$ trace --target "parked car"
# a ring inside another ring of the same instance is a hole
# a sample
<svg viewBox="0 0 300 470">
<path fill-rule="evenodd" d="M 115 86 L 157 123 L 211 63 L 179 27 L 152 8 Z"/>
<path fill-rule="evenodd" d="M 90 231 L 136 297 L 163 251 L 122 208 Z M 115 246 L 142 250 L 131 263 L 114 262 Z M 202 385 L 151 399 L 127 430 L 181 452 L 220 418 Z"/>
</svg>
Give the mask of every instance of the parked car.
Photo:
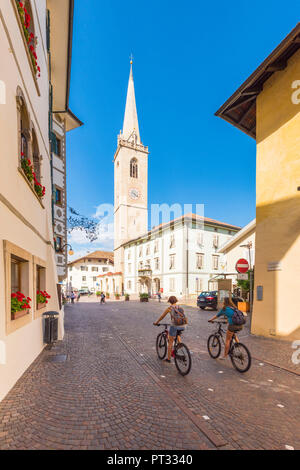
<svg viewBox="0 0 300 470">
<path fill-rule="evenodd" d="M 79 290 L 78 292 L 82 297 L 82 295 L 86 295 L 90 294 L 90 291 L 83 289 Z"/>
<path fill-rule="evenodd" d="M 197 299 L 197 306 L 202 309 L 204 310 L 206 307 L 210 307 L 214 309 L 215 311 L 217 308 L 217 296 L 218 292 L 216 291 L 205 291 L 201 292 Z"/>
<path fill-rule="evenodd" d="M 211 307 L 213 310 L 217 310 L 218 296 L 218 291 L 204 291 L 198 296 L 197 301 L 197 306 L 203 310 L 207 307 Z M 233 302 L 237 307 L 238 303 L 238 302 L 242 302 L 244 300 L 240 297 L 236 296 L 233 293 L 231 298 Z"/>
</svg>

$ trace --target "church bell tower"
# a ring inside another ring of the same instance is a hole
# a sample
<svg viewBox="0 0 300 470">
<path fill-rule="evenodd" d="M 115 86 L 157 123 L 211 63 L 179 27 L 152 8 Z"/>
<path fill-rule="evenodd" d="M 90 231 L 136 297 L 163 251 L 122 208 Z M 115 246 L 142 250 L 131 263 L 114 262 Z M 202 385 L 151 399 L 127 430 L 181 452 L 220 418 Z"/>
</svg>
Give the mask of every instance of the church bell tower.
<svg viewBox="0 0 300 470">
<path fill-rule="evenodd" d="M 123 127 L 118 137 L 118 144 L 116 152 L 114 156 L 114 257 L 115 271 L 124 273 L 124 250 L 122 246 L 127 241 L 138 238 L 146 233 L 148 228 L 147 188 L 148 172 L 148 148 L 143 145 L 140 137 L 138 119 L 136 106 L 132 64 L 132 59 L 130 62 L 130 71 Z"/>
</svg>

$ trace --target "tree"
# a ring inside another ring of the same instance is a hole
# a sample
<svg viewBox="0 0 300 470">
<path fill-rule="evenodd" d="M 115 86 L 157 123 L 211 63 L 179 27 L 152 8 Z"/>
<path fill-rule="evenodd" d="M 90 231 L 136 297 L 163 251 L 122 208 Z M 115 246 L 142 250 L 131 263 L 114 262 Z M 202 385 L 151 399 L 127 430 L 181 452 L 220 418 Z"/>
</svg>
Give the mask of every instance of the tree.
<svg viewBox="0 0 300 470">
<path fill-rule="evenodd" d="M 98 237 L 98 230 L 99 220 L 85 216 L 79 213 L 72 207 L 68 206 L 69 214 L 67 218 L 68 230 L 68 234 L 71 234 L 73 230 L 80 230 L 85 232 L 87 239 L 91 242 L 95 241 Z"/>
</svg>

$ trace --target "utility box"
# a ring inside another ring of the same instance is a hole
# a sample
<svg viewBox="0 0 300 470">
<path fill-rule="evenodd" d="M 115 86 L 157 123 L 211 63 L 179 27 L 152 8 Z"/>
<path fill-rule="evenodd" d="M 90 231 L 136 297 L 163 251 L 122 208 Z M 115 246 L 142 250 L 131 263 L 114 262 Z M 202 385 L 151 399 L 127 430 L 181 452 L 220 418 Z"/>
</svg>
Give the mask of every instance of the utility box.
<svg viewBox="0 0 300 470">
<path fill-rule="evenodd" d="M 58 319 L 59 313 L 55 311 L 50 311 L 43 313 L 44 325 L 44 334 L 43 339 L 44 343 L 48 344 L 52 344 L 58 340 Z"/>
</svg>

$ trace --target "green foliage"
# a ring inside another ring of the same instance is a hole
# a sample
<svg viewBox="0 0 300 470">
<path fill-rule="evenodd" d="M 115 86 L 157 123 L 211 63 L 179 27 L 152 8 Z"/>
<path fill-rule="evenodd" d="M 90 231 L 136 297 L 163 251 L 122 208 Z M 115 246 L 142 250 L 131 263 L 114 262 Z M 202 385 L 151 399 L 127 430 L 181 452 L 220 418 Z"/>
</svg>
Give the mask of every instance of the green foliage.
<svg viewBox="0 0 300 470">
<path fill-rule="evenodd" d="M 139 297 L 140 295 L 140 298 L 149 298 L 149 297 L 148 293 L 140 293 Z"/>
</svg>

